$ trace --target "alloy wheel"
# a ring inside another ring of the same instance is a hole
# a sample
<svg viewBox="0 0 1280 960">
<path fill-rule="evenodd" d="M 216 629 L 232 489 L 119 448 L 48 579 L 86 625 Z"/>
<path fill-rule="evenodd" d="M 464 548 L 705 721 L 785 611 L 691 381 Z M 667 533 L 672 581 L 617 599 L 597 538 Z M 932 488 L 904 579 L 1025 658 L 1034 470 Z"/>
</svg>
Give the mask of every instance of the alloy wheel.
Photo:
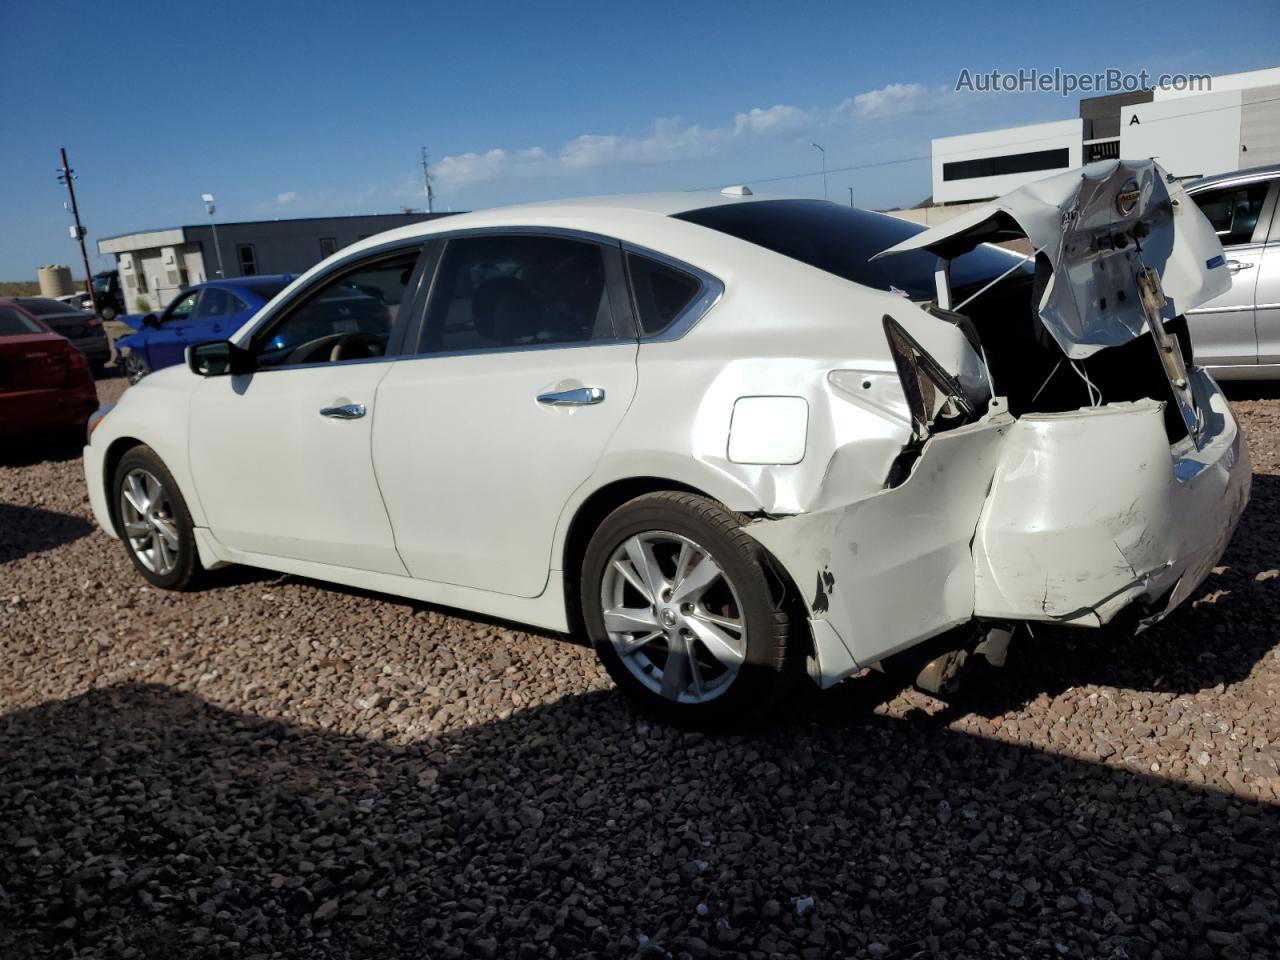
<svg viewBox="0 0 1280 960">
<path fill-rule="evenodd" d="M 159 576 L 166 576 L 176 568 L 179 558 L 180 540 L 168 493 L 161 482 L 150 472 L 141 468 L 135 468 L 126 474 L 120 490 L 120 512 L 125 536 L 134 555 L 144 568 Z"/>
<path fill-rule="evenodd" d="M 695 541 L 673 532 L 649 531 L 629 537 L 613 552 L 602 578 L 600 596 L 604 626 L 611 644 L 628 670 L 651 691 L 678 703 L 703 703 L 728 691 L 746 657 L 746 622 L 736 588 L 709 552 Z"/>
</svg>

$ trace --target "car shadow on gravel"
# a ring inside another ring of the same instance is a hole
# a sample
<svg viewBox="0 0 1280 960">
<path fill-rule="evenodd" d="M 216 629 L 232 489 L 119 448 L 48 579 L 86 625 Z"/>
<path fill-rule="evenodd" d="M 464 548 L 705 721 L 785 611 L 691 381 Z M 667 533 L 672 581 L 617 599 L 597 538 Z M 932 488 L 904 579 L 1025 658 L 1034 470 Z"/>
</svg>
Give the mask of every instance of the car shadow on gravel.
<svg viewBox="0 0 1280 960">
<path fill-rule="evenodd" d="M 988 739 L 871 715 L 852 730 L 815 725 L 754 737 L 713 738 L 646 723 L 612 692 L 578 696 L 401 746 L 221 710 L 191 694 L 156 685 L 120 685 L 0 716 L 0 955 L 7 958 L 72 956 L 542 957 L 767 955 L 908 957 L 934 951 L 950 956 L 1244 957 L 1275 949 L 1280 928 L 1274 846 L 1280 839 L 1280 812 L 1227 795 Z"/>
<path fill-rule="evenodd" d="M 0 565 L 17 560 L 29 555 L 50 550 L 81 538 L 92 532 L 93 526 L 82 517 L 28 506 L 0 503 Z"/>
<path fill-rule="evenodd" d="M 85 440 L 83 428 L 71 428 L 66 430 L 32 436 L 22 436 L 6 439 L 0 443 L 0 467 L 24 467 L 46 462 L 62 462 L 79 459 L 82 455 Z"/>
</svg>

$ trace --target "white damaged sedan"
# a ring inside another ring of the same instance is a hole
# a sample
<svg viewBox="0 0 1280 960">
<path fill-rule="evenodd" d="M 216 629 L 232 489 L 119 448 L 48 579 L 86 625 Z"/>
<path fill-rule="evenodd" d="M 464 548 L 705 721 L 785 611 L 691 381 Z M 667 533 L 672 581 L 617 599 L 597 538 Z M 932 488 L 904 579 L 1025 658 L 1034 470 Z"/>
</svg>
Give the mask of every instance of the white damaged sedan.
<svg viewBox="0 0 1280 960">
<path fill-rule="evenodd" d="M 763 714 L 803 677 L 826 687 L 869 665 L 906 663 L 922 687 L 946 691 L 977 655 L 999 664 L 1013 628 L 1029 621 L 1096 627 L 1123 616 L 1136 627 L 1166 615 L 1194 590 L 1222 554 L 1248 498 L 1251 471 L 1245 441 L 1217 384 L 1195 365 L 1184 314 L 1230 285 L 1220 243 L 1201 212 L 1155 163 L 1104 162 L 1034 184 L 931 230 L 821 201 L 754 197 L 749 190 L 596 199 L 523 206 L 450 217 L 372 237 L 327 259 L 281 293 L 229 340 L 189 347 L 187 365 L 155 372 L 94 418 L 84 460 L 93 512 L 151 585 L 182 590 L 210 568 L 236 562 L 588 636 L 613 679 L 636 701 L 674 720 L 724 724 Z M 1028 237 L 1036 253 L 1026 260 L 989 244 Z"/>
</svg>

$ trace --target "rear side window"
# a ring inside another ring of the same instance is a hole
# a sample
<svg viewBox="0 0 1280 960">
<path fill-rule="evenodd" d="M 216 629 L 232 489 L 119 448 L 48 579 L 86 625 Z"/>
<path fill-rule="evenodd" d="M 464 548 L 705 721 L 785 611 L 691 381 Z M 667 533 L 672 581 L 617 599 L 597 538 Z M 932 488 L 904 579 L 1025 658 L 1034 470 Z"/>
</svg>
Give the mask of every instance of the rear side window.
<svg viewBox="0 0 1280 960">
<path fill-rule="evenodd" d="M 920 225 L 885 215 L 818 200 L 766 200 L 719 205 L 677 214 L 676 218 L 717 230 L 864 286 L 901 292 L 915 300 L 930 300 L 935 294 L 934 270 L 937 260 L 934 254 L 922 250 L 873 261 L 871 256 L 924 230 Z M 951 268 L 951 287 L 958 297 L 1010 269 L 1019 257 L 982 246 L 953 260 Z"/>
<path fill-rule="evenodd" d="M 606 281 L 604 251 L 595 243 L 571 238 L 511 234 L 450 238 L 436 274 L 424 334 L 423 353 L 495 350 L 615 339 L 616 335 Z"/>
<path fill-rule="evenodd" d="M 15 336 L 40 333 L 44 332 L 37 323 L 12 307 L 0 306 L 0 336 Z"/>
<path fill-rule="evenodd" d="M 627 262 L 642 336 L 651 336 L 659 333 L 669 326 L 696 298 L 701 287 L 700 281 L 690 274 L 640 254 L 627 253 Z"/>
</svg>

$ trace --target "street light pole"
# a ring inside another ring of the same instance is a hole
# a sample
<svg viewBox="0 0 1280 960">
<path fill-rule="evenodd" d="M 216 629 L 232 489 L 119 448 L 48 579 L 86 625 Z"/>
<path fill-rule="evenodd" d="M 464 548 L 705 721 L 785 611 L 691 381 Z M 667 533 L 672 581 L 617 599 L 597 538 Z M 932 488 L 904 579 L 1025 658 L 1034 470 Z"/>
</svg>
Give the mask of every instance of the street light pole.
<svg viewBox="0 0 1280 960">
<path fill-rule="evenodd" d="M 824 200 L 828 198 L 827 187 L 827 179 L 825 157 L 825 149 L 820 145 L 816 143 L 811 143 L 811 145 L 820 151 L 822 160 L 822 171 L 824 194 Z"/>
<path fill-rule="evenodd" d="M 76 238 L 79 244 L 86 276 L 86 290 L 90 299 L 91 307 L 94 314 L 98 316 L 98 307 L 95 293 L 93 287 L 93 280 L 84 240 L 85 231 L 81 224 L 73 184 L 75 177 L 74 171 L 69 167 L 67 155 L 65 148 L 60 148 L 60 153 L 62 164 L 58 172 L 58 181 L 65 184 L 68 191 Z"/>
<path fill-rule="evenodd" d="M 217 232 L 216 223 L 213 218 L 216 210 L 215 199 L 212 194 L 207 193 L 202 195 L 202 199 L 206 206 L 207 213 L 210 219 L 213 232 L 213 238 L 218 266 L 219 279 L 225 279 L 225 272 L 223 266 L 223 260 Z"/>
</svg>

